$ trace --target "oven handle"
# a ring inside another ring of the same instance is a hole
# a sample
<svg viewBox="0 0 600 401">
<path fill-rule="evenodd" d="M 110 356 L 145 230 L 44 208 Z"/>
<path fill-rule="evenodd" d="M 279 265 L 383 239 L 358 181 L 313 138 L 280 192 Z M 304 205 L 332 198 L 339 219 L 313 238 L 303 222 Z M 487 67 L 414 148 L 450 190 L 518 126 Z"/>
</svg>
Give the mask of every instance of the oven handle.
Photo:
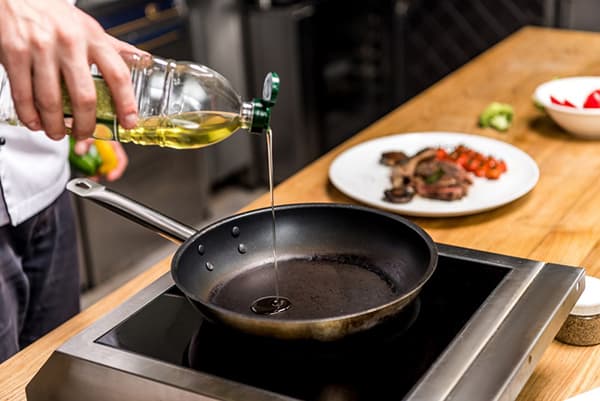
<svg viewBox="0 0 600 401">
<path fill-rule="evenodd" d="M 180 39 L 180 31 L 175 30 L 167 33 L 154 38 L 147 41 L 136 44 L 136 47 L 142 50 L 152 53 L 153 50 L 162 46 L 175 42 Z"/>
<path fill-rule="evenodd" d="M 106 30 L 109 34 L 116 37 L 128 34 L 135 31 L 148 28 L 159 23 L 172 19 L 185 17 L 185 11 L 180 7 L 176 6 L 163 10 L 158 10 L 158 9 L 155 3 L 150 3 L 144 8 L 145 16 L 119 25 L 116 25 Z"/>
</svg>

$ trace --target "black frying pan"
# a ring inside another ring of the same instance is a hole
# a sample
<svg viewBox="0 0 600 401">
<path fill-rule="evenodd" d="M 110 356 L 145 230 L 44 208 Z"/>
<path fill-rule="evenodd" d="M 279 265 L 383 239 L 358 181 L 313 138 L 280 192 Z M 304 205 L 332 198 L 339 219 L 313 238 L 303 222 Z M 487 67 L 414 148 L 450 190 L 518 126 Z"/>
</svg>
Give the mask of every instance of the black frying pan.
<svg viewBox="0 0 600 401">
<path fill-rule="evenodd" d="M 277 270 L 273 263 L 272 213 L 270 208 L 255 210 L 226 218 L 197 232 L 192 229 L 90 180 L 74 178 L 66 187 L 75 194 L 90 199 L 179 243 L 183 242 L 172 259 L 171 274 L 177 286 L 208 319 L 250 334 L 283 339 L 336 340 L 370 328 L 396 315 L 413 300 L 434 271 L 437 263 L 437 249 L 434 242 L 422 229 L 400 216 L 360 206 L 333 204 L 299 204 L 275 207 Z M 265 300 L 272 302 L 278 288 L 280 296 L 290 301 L 291 306 L 286 310 L 272 314 L 262 314 Z"/>
</svg>

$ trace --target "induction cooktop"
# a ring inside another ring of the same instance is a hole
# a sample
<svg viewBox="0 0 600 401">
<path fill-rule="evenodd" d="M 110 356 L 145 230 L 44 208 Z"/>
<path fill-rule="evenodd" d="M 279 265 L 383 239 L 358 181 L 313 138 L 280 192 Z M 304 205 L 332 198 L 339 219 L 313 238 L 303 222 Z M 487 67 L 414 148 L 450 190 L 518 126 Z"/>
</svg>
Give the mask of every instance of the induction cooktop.
<svg viewBox="0 0 600 401">
<path fill-rule="evenodd" d="M 56 350 L 27 387 L 28 400 L 213 400 L 260 401 L 283 400 L 321 401 L 406 400 L 508 400 L 516 398 L 543 352 L 553 339 L 583 290 L 585 273 L 579 268 L 438 244 L 440 258 L 435 272 L 414 302 L 393 319 L 368 331 L 334 342 L 285 341 L 249 336 L 206 320 L 181 293 L 167 274 Z"/>
</svg>

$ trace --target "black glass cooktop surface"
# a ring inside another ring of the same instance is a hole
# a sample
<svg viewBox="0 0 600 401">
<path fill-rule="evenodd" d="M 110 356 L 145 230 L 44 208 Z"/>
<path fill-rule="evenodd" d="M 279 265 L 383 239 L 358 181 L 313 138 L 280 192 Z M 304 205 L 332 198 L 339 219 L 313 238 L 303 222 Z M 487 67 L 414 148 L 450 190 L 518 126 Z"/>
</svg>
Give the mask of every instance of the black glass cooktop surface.
<svg viewBox="0 0 600 401">
<path fill-rule="evenodd" d="M 398 400 L 406 395 L 510 270 L 504 267 L 451 258 L 441 254 L 436 271 L 423 288 L 417 299 L 396 318 L 364 333 L 358 334 L 340 341 L 324 343 L 272 340 L 245 335 L 205 320 L 175 287 L 159 295 L 124 321 L 96 340 L 98 343 L 255 387 L 307 401 L 338 400 Z"/>
</svg>

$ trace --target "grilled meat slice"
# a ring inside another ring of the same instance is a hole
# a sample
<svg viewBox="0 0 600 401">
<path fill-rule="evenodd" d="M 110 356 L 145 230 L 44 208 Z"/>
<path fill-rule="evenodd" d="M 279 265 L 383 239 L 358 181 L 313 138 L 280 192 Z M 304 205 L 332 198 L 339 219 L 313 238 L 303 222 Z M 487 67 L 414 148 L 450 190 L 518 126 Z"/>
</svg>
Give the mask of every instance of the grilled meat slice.
<svg viewBox="0 0 600 401">
<path fill-rule="evenodd" d="M 423 162 L 418 165 L 415 171 L 415 175 L 425 178 L 434 177 L 438 174 L 439 178 L 438 180 L 428 179 L 428 182 L 433 183 L 433 181 L 438 182 L 443 185 L 450 185 L 454 183 L 463 183 L 470 186 L 473 183 L 470 174 L 461 166 L 451 161 L 434 159 L 432 160 L 428 160 Z"/>
<path fill-rule="evenodd" d="M 450 201 L 460 199 L 467 195 L 469 187 L 473 182 L 469 173 L 461 166 L 451 161 L 445 160 L 437 160 L 435 148 L 426 148 L 409 158 L 404 158 L 404 152 L 387 152 L 382 155 L 381 163 L 392 166 L 391 182 L 392 187 L 384 191 L 384 199 L 393 203 L 408 203 L 416 194 L 428 198 Z"/>
<path fill-rule="evenodd" d="M 468 172 L 459 165 L 449 161 L 435 159 L 419 164 L 415 172 L 415 176 L 413 182 L 415 190 L 417 194 L 424 197 L 448 201 L 460 199 L 467 195 L 472 180 Z"/>
<path fill-rule="evenodd" d="M 468 194 L 468 186 L 454 184 L 450 185 L 428 184 L 420 177 L 415 180 L 415 189 L 418 195 L 428 198 L 450 201 L 461 199 Z"/>
</svg>

